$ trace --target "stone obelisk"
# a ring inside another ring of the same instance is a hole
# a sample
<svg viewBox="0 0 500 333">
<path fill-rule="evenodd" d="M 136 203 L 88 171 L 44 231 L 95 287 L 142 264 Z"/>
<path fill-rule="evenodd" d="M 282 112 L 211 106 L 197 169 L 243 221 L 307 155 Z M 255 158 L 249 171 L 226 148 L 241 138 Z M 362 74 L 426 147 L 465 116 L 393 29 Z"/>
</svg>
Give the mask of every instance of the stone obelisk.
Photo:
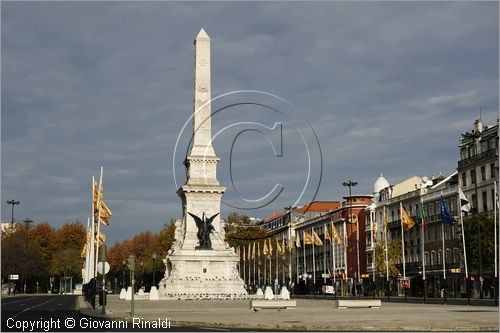
<svg viewBox="0 0 500 333">
<path fill-rule="evenodd" d="M 187 182 L 176 191 L 182 200 L 183 219 L 176 222 L 175 241 L 165 260 L 166 270 L 164 278 L 160 281 L 159 288 L 160 297 L 165 298 L 198 299 L 213 299 L 240 298 L 247 295 L 237 269 L 239 258 L 224 240 L 224 226 L 220 217 L 221 199 L 226 188 L 220 185 L 216 177 L 216 169 L 219 159 L 216 155 L 211 142 L 211 103 L 210 38 L 202 28 L 194 41 L 195 49 L 195 67 L 192 146 L 184 163 L 187 170 Z"/>
</svg>

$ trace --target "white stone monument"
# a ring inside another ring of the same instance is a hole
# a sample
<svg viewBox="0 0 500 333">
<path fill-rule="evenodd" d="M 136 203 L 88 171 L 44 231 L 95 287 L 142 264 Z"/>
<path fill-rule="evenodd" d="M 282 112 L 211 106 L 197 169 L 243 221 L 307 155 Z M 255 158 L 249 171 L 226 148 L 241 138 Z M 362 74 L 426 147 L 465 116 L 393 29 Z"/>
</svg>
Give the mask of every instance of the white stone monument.
<svg viewBox="0 0 500 333">
<path fill-rule="evenodd" d="M 273 300 L 274 298 L 274 294 L 271 287 L 270 286 L 266 286 L 264 293 L 264 299 L 267 300 Z"/>
<path fill-rule="evenodd" d="M 211 84 L 210 61 L 210 38 L 202 28 L 195 40 L 195 65 L 193 131 L 192 145 L 189 154 L 184 162 L 187 170 L 187 182 L 176 191 L 182 200 L 183 218 L 175 223 L 175 240 L 164 262 L 166 266 L 165 276 L 160 282 L 158 291 L 161 298 L 188 299 L 222 299 L 247 297 L 247 293 L 237 268 L 240 259 L 224 240 L 224 227 L 220 217 L 221 198 L 226 188 L 220 185 L 216 177 L 216 169 L 219 159 L 216 155 L 211 142 Z"/>
<path fill-rule="evenodd" d="M 126 289 L 124 288 L 122 288 L 120 292 L 119 299 L 120 299 L 124 300 L 126 296 Z"/>
</svg>

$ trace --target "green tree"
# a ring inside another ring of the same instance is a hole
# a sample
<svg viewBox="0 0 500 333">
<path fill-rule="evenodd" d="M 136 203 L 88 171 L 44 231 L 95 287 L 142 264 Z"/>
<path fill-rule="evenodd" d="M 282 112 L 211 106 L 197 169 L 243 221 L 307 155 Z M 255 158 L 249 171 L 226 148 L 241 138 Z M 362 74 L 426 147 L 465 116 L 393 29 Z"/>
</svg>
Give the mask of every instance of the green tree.
<svg viewBox="0 0 500 333">
<path fill-rule="evenodd" d="M 464 231 L 468 265 L 471 273 L 478 274 L 479 270 L 479 246 L 481 249 L 481 263 L 482 273 L 489 272 L 494 272 L 494 221 L 493 217 L 485 213 L 483 213 L 477 216 L 469 216 L 464 219 Z"/>
<path fill-rule="evenodd" d="M 387 254 L 389 270 L 389 275 L 393 277 L 397 277 L 400 273 L 396 266 L 395 261 L 402 261 L 402 256 L 401 241 L 397 240 L 387 240 Z M 386 276 L 385 250 L 385 245 L 383 241 L 375 243 L 375 264 L 377 272 L 382 275 Z"/>
</svg>

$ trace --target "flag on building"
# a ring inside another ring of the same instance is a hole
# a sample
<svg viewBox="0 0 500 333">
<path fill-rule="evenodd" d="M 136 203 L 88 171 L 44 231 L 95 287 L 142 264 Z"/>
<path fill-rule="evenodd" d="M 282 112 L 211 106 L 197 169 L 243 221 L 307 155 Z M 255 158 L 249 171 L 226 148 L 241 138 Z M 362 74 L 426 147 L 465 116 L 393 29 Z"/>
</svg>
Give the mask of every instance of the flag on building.
<svg viewBox="0 0 500 333">
<path fill-rule="evenodd" d="M 255 240 L 252 245 L 252 252 L 251 259 L 254 260 L 255 260 L 255 250 L 256 252 L 255 244 Z"/>
<path fill-rule="evenodd" d="M 324 225 L 324 233 L 325 241 L 328 240 L 331 242 L 331 238 L 326 225 Z"/>
<path fill-rule="evenodd" d="M 269 252 L 267 244 L 267 240 L 265 239 L 264 238 L 263 253 L 264 256 L 268 254 Z"/>
<path fill-rule="evenodd" d="M 285 241 L 283 237 L 281 247 L 282 251 L 281 255 L 285 255 L 286 254 L 286 250 Z"/>
<path fill-rule="evenodd" d="M 292 254 L 293 254 L 294 246 L 295 239 L 294 241 L 293 238 L 288 240 L 290 241 L 288 242 L 289 246 L 289 253 Z"/>
<path fill-rule="evenodd" d="M 248 243 L 247 254 L 247 260 L 250 260 L 251 258 L 251 245 L 252 244 Z"/>
<path fill-rule="evenodd" d="M 428 230 L 428 226 L 425 215 L 425 208 L 422 202 L 421 211 L 421 218 L 425 232 L 426 231 Z"/>
<path fill-rule="evenodd" d="M 331 223 L 332 234 L 335 239 L 336 239 L 337 243 L 341 243 L 343 242 L 342 238 L 336 229 L 333 223 Z"/>
<path fill-rule="evenodd" d="M 260 258 L 260 242 L 258 242 L 257 245 L 257 258 Z"/>
<path fill-rule="evenodd" d="M 243 246 L 243 252 L 242 259 L 244 263 L 246 260 L 246 248 L 247 247 Z"/>
<path fill-rule="evenodd" d="M 402 210 L 402 221 L 404 229 L 404 231 L 408 231 L 415 226 L 416 223 L 415 222 L 412 217 L 411 218 L 403 207 Z"/>
<path fill-rule="evenodd" d="M 295 247 L 300 248 L 301 246 L 300 238 L 300 234 L 298 233 L 296 233 L 295 242 Z"/>
<path fill-rule="evenodd" d="M 462 212 L 470 212 L 471 208 L 471 206 L 466 196 L 459 187 L 460 208 L 461 207 Z"/>
<path fill-rule="evenodd" d="M 440 197 L 441 215 L 442 219 L 442 223 L 445 224 L 453 225 L 453 219 L 450 215 L 445 201 L 443 197 L 443 196 Z"/>
<path fill-rule="evenodd" d="M 267 239 L 269 240 L 269 246 L 268 244 L 269 253 L 272 257 L 273 251 L 272 245 L 271 241 L 271 238 Z"/>
<path fill-rule="evenodd" d="M 276 237 L 276 247 L 277 255 L 280 255 L 282 251 L 280 244 L 278 239 Z"/>
<path fill-rule="evenodd" d="M 304 245 L 312 245 L 314 243 L 312 235 L 304 231 L 303 234 L 303 241 Z"/>
<path fill-rule="evenodd" d="M 384 208 L 384 215 L 383 219 L 384 227 L 384 232 L 387 232 L 388 228 L 388 223 L 385 207 Z"/>
<path fill-rule="evenodd" d="M 322 240 L 320 238 L 314 230 L 312 230 L 312 234 L 314 245 L 318 246 L 322 246 L 323 244 Z"/>
</svg>

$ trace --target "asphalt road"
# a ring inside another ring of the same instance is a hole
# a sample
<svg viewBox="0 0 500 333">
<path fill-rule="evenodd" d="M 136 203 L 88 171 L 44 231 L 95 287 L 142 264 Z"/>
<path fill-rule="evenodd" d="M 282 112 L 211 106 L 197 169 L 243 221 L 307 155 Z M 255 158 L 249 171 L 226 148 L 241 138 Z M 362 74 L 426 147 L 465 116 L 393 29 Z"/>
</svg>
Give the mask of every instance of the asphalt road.
<svg viewBox="0 0 500 333">
<path fill-rule="evenodd" d="M 20 295 L 11 297 L 4 297 L 1 301 L 1 332 L 66 332 L 70 331 L 77 332 L 101 332 L 105 331 L 122 332 L 143 332 L 147 331 L 166 332 L 166 331 L 177 332 L 210 331 L 247 331 L 243 329 L 239 330 L 232 329 L 172 326 L 169 328 L 161 327 L 155 328 L 133 327 L 131 323 L 120 322 L 97 318 L 84 316 L 79 312 L 78 305 L 77 296 L 71 295 Z"/>
</svg>

